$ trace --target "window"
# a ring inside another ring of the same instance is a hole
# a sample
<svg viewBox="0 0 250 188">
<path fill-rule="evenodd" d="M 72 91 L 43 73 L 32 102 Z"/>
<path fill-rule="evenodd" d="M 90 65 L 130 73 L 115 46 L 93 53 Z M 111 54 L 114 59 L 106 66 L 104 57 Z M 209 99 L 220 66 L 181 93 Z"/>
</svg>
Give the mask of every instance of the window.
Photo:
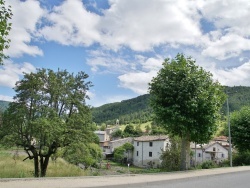
<svg viewBox="0 0 250 188">
<path fill-rule="evenodd" d="M 222 158 L 224 158 L 224 154 L 222 153 L 221 157 L 222 155 Z"/>
<path fill-rule="evenodd" d="M 153 146 L 153 142 L 149 142 L 149 146 L 152 147 Z"/>
<path fill-rule="evenodd" d="M 201 157 L 201 153 L 198 153 L 198 157 Z"/>
<path fill-rule="evenodd" d="M 149 157 L 152 157 L 152 152 L 149 152 Z"/>
<path fill-rule="evenodd" d="M 137 142 L 137 146 L 139 146 L 139 142 Z"/>
<path fill-rule="evenodd" d="M 138 156 L 139 155 L 139 151 L 138 150 L 136 155 Z"/>
<path fill-rule="evenodd" d="M 213 151 L 216 151 L 216 149 L 217 148 L 213 147 Z"/>
</svg>

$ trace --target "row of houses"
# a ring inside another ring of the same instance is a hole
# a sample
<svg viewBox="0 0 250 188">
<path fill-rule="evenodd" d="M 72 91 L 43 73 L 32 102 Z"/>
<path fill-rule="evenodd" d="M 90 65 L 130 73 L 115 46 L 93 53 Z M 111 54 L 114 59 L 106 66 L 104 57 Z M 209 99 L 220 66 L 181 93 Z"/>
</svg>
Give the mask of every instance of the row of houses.
<svg viewBox="0 0 250 188">
<path fill-rule="evenodd" d="M 165 151 L 171 144 L 168 136 L 164 135 L 144 136 L 134 138 L 130 137 L 121 139 L 111 140 L 111 133 L 115 130 L 109 128 L 105 131 L 95 131 L 100 140 L 100 146 L 103 152 L 103 155 L 107 158 L 112 157 L 115 148 L 119 147 L 126 143 L 131 143 L 134 147 L 133 153 L 125 155 L 128 161 L 132 161 L 135 166 L 141 167 L 145 167 L 149 166 L 153 167 L 157 167 L 161 165 L 160 157 L 163 151 Z M 228 159 L 228 152 L 229 146 L 227 141 L 227 137 L 218 137 L 213 140 L 207 144 L 202 145 L 193 143 L 190 145 L 193 155 L 191 157 L 192 161 L 196 161 L 197 164 L 210 160 L 219 163 L 224 160 Z"/>
</svg>

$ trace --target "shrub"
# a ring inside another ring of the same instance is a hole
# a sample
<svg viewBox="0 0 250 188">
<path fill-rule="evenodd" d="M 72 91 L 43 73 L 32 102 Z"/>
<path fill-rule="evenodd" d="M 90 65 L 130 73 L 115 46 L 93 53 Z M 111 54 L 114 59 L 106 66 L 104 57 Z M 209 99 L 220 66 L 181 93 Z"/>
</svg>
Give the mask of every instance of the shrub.
<svg viewBox="0 0 250 188">
<path fill-rule="evenodd" d="M 236 166 L 250 165 L 250 151 L 246 151 L 248 152 L 238 153 L 234 155 L 233 156 L 233 165 Z"/>
<path fill-rule="evenodd" d="M 204 169 L 216 168 L 217 166 L 217 164 L 215 162 L 211 161 L 206 161 L 201 164 L 201 168 Z"/>
</svg>

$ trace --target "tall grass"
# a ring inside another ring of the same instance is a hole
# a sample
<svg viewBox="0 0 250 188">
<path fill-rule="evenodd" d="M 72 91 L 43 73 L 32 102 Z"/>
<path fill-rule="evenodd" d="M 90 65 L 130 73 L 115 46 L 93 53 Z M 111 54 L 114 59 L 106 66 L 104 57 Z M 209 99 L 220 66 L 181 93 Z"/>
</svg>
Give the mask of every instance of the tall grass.
<svg viewBox="0 0 250 188">
<path fill-rule="evenodd" d="M 22 160 L 26 157 L 24 156 L 15 156 L 9 152 L 5 150 L 0 150 L 0 178 L 25 178 L 34 177 L 34 169 L 33 160 L 28 160 L 24 161 Z M 57 159 L 56 163 L 55 161 L 50 161 L 47 171 L 47 173 L 46 177 L 61 177 L 80 176 L 84 176 L 85 172 L 81 169 L 78 167 L 68 163 L 62 159 Z"/>
</svg>

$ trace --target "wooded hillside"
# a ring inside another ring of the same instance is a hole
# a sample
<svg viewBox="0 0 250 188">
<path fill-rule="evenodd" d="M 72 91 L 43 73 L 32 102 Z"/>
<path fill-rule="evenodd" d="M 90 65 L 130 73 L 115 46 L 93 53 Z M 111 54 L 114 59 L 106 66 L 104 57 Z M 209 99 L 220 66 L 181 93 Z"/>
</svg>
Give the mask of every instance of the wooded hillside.
<svg viewBox="0 0 250 188">
<path fill-rule="evenodd" d="M 129 122 L 134 123 L 145 122 L 151 120 L 151 110 L 149 104 L 149 99 L 150 95 L 146 94 L 138 97 L 120 102 L 107 104 L 92 109 L 93 121 L 99 124 L 104 123 L 112 125 L 115 124 L 116 119 L 119 119 L 121 125 Z M 243 106 L 248 105 L 250 106 L 250 87 L 238 86 L 233 87 L 225 87 L 225 93 L 227 93 L 229 97 L 229 107 L 231 112 L 239 109 Z M 221 111 L 225 116 L 227 111 L 226 104 L 226 100 Z"/>
<path fill-rule="evenodd" d="M 126 100 L 119 102 L 106 104 L 100 107 L 92 108 L 93 121 L 99 124 L 104 123 L 112 125 L 117 121 L 115 120 L 119 118 L 120 124 L 125 124 L 130 122 L 133 123 L 137 123 L 141 122 L 142 123 L 151 120 L 152 111 L 149 106 L 149 100 L 150 94 L 145 94 L 132 99 Z M 229 99 L 229 107 L 231 112 L 239 109 L 243 106 L 250 106 L 250 87 L 238 86 L 233 87 L 225 87 L 225 92 L 228 93 Z M 5 110 L 8 106 L 9 102 L 3 101 L 0 100 L 0 110 Z M 224 106 L 223 104 L 222 113 L 226 116 L 226 100 Z"/>
<path fill-rule="evenodd" d="M 115 103 L 106 104 L 100 107 L 94 108 L 92 109 L 93 121 L 98 124 L 104 123 L 112 125 L 115 124 L 116 120 L 119 119 L 119 123 L 121 124 L 125 124 L 130 122 L 133 123 L 146 122 L 150 120 L 151 118 L 151 111 L 149 105 L 149 94 L 145 94 L 147 95 L 142 95 L 135 98 Z"/>
<path fill-rule="evenodd" d="M 10 102 L 0 100 L 0 112 L 6 110 L 7 109 Z"/>
</svg>

